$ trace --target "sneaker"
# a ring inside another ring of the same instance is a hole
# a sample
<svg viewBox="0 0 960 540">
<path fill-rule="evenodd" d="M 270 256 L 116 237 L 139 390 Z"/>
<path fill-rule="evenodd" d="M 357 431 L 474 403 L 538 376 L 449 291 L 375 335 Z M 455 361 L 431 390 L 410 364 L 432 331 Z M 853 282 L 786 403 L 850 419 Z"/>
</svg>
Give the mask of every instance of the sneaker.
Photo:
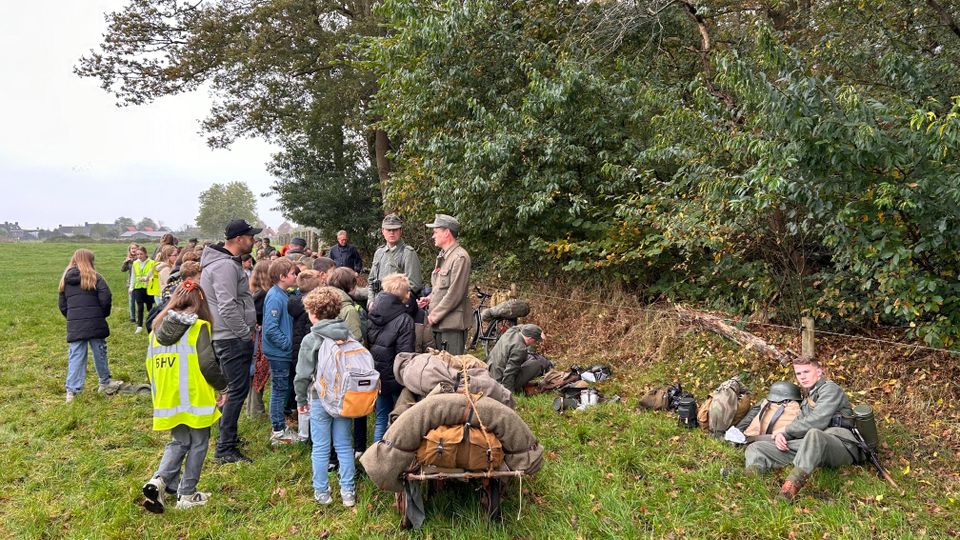
<svg viewBox="0 0 960 540">
<path fill-rule="evenodd" d="M 344 491 L 340 493 L 344 507 L 351 507 L 355 506 L 356 502 L 356 497 L 355 492 L 351 491 Z"/>
<path fill-rule="evenodd" d="M 70 403 L 73 402 L 76 396 L 76 393 L 71 391 L 66 391 L 66 395 L 65 400 L 66 403 Z"/>
<path fill-rule="evenodd" d="M 123 381 L 111 379 L 107 383 L 103 383 L 99 384 L 98 389 L 98 393 L 104 393 L 108 395 L 112 395 L 117 393 L 120 388 L 123 384 Z"/>
<path fill-rule="evenodd" d="M 199 491 L 187 496 L 179 495 L 176 507 L 178 509 L 186 509 L 207 504 L 210 498 L 210 493 Z"/>
<path fill-rule="evenodd" d="M 285 429 L 272 431 L 270 439 L 270 445 L 291 444 L 297 440 L 297 433 L 292 431 L 288 428 L 283 428 Z"/>
<path fill-rule="evenodd" d="M 140 326 L 137 326 L 135 330 L 135 334 L 138 334 L 142 332 L 143 330 L 144 329 Z"/>
<path fill-rule="evenodd" d="M 164 512 L 164 505 L 163 496 L 166 487 L 163 479 L 156 476 L 143 485 L 142 490 L 145 500 L 143 503 L 144 508 L 152 513 L 159 514 Z"/>
<path fill-rule="evenodd" d="M 316 501 L 320 504 L 324 505 L 328 505 L 332 503 L 332 497 L 330 491 L 316 491 L 315 489 L 314 497 Z"/>
<path fill-rule="evenodd" d="M 243 454 L 238 450 L 234 449 L 223 453 L 218 453 L 214 458 L 221 464 L 235 463 L 242 462 L 252 463 L 254 461 Z"/>
</svg>

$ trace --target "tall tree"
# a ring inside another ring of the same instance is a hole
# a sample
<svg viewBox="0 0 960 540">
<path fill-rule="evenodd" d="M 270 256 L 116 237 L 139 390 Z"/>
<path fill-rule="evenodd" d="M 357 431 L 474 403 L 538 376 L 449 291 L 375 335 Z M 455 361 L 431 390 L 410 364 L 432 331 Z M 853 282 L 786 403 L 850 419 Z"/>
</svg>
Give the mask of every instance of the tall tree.
<svg viewBox="0 0 960 540">
<path fill-rule="evenodd" d="M 131 0 L 123 10 L 106 15 L 109 26 L 99 49 L 82 58 L 75 70 L 81 76 L 98 78 L 103 88 L 117 97 L 120 105 L 138 105 L 169 95 L 195 90 L 206 84 L 216 101 L 204 123 L 210 146 L 225 147 L 239 137 L 261 137 L 282 147 L 271 169 L 283 174 L 275 188 L 283 211 L 300 215 L 298 223 L 320 226 L 341 216 L 314 211 L 302 216 L 300 201 L 288 195 L 291 186 L 302 182 L 306 190 L 316 181 L 308 172 L 320 168 L 341 179 L 349 179 L 351 190 L 375 190 L 368 196 L 350 200 L 355 213 L 379 213 L 379 185 L 369 180 L 371 171 L 378 171 L 381 182 L 387 179 L 389 140 L 367 114 L 369 100 L 377 88 L 375 76 L 358 63 L 357 36 L 381 34 L 382 30 L 372 12 L 373 0 L 223 0 L 203 2 L 176 0 Z"/>
<path fill-rule="evenodd" d="M 115 220 L 114 224 L 122 233 L 129 227 L 136 226 L 136 222 L 132 218 L 126 217 L 121 216 Z"/>
<path fill-rule="evenodd" d="M 143 217 L 136 225 L 139 230 L 143 230 L 146 228 L 150 228 L 156 230 L 158 227 L 156 222 L 152 219 L 148 217 Z"/>
<path fill-rule="evenodd" d="M 257 218 L 255 211 L 255 197 L 245 183 L 237 181 L 224 184 L 215 183 L 208 189 L 202 192 L 199 197 L 200 209 L 196 221 L 197 225 L 205 235 L 216 238 L 222 236 L 226 226 L 231 220 L 244 219 L 251 223 L 255 223 Z"/>
</svg>

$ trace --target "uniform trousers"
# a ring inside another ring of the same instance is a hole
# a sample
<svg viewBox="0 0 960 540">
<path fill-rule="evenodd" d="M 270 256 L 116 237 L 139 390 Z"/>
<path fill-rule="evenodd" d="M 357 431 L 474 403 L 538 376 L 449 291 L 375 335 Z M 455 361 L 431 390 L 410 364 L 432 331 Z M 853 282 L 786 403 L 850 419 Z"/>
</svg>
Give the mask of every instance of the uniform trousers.
<svg viewBox="0 0 960 540">
<path fill-rule="evenodd" d="M 757 467 L 764 471 L 774 468 L 780 468 L 791 464 L 810 474 L 818 467 L 837 467 L 857 463 L 864 460 L 852 434 L 847 428 L 833 427 L 825 430 L 811 429 L 802 439 L 788 440 L 788 451 L 780 451 L 772 441 L 757 441 L 747 446 L 745 453 L 745 467 Z"/>
</svg>

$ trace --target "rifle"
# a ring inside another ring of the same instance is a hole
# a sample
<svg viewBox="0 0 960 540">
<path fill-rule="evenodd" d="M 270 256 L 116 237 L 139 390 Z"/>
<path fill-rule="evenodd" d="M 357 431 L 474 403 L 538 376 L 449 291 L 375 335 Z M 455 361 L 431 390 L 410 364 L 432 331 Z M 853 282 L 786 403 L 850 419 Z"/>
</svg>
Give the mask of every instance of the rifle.
<svg viewBox="0 0 960 540">
<path fill-rule="evenodd" d="M 858 429 L 855 426 L 849 429 L 853 434 L 859 447 L 876 469 L 879 475 L 891 484 L 894 488 L 899 489 L 899 488 L 887 470 L 882 465 L 876 452 L 868 445 Z"/>
</svg>

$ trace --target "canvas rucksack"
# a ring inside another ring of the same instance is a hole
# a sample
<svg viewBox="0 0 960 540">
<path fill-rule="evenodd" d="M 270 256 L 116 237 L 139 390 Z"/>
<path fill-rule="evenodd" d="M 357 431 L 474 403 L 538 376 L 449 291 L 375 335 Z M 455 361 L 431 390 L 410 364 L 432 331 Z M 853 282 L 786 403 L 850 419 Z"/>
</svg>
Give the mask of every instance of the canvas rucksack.
<svg viewBox="0 0 960 540">
<path fill-rule="evenodd" d="M 721 384 L 704 402 L 698 411 L 698 422 L 703 429 L 716 433 L 723 433 L 731 426 L 735 424 L 746 415 L 750 407 L 749 390 L 736 378 L 732 378 Z"/>
<path fill-rule="evenodd" d="M 495 435 L 467 423 L 457 425 L 444 425 L 433 429 L 426 434 L 416 453 L 418 463 L 444 468 L 457 468 L 473 471 L 487 471 L 499 468 L 503 461 L 504 453 L 500 442 Z"/>
<path fill-rule="evenodd" d="M 761 435 L 768 435 L 786 428 L 800 414 L 800 406 L 798 401 L 789 400 L 779 403 L 771 403 L 765 399 L 761 401 L 759 411 L 750 424 L 744 431 L 744 435 L 748 437 L 755 437 Z"/>
<path fill-rule="evenodd" d="M 331 416 L 350 418 L 364 417 L 372 413 L 380 387 L 380 376 L 375 367 L 373 358 L 369 351 L 353 338 L 335 341 L 324 337 L 324 343 L 314 353 L 317 369 L 314 384 L 320 400 L 326 410 Z M 333 348 L 332 358 L 320 358 L 320 350 Z"/>
</svg>

